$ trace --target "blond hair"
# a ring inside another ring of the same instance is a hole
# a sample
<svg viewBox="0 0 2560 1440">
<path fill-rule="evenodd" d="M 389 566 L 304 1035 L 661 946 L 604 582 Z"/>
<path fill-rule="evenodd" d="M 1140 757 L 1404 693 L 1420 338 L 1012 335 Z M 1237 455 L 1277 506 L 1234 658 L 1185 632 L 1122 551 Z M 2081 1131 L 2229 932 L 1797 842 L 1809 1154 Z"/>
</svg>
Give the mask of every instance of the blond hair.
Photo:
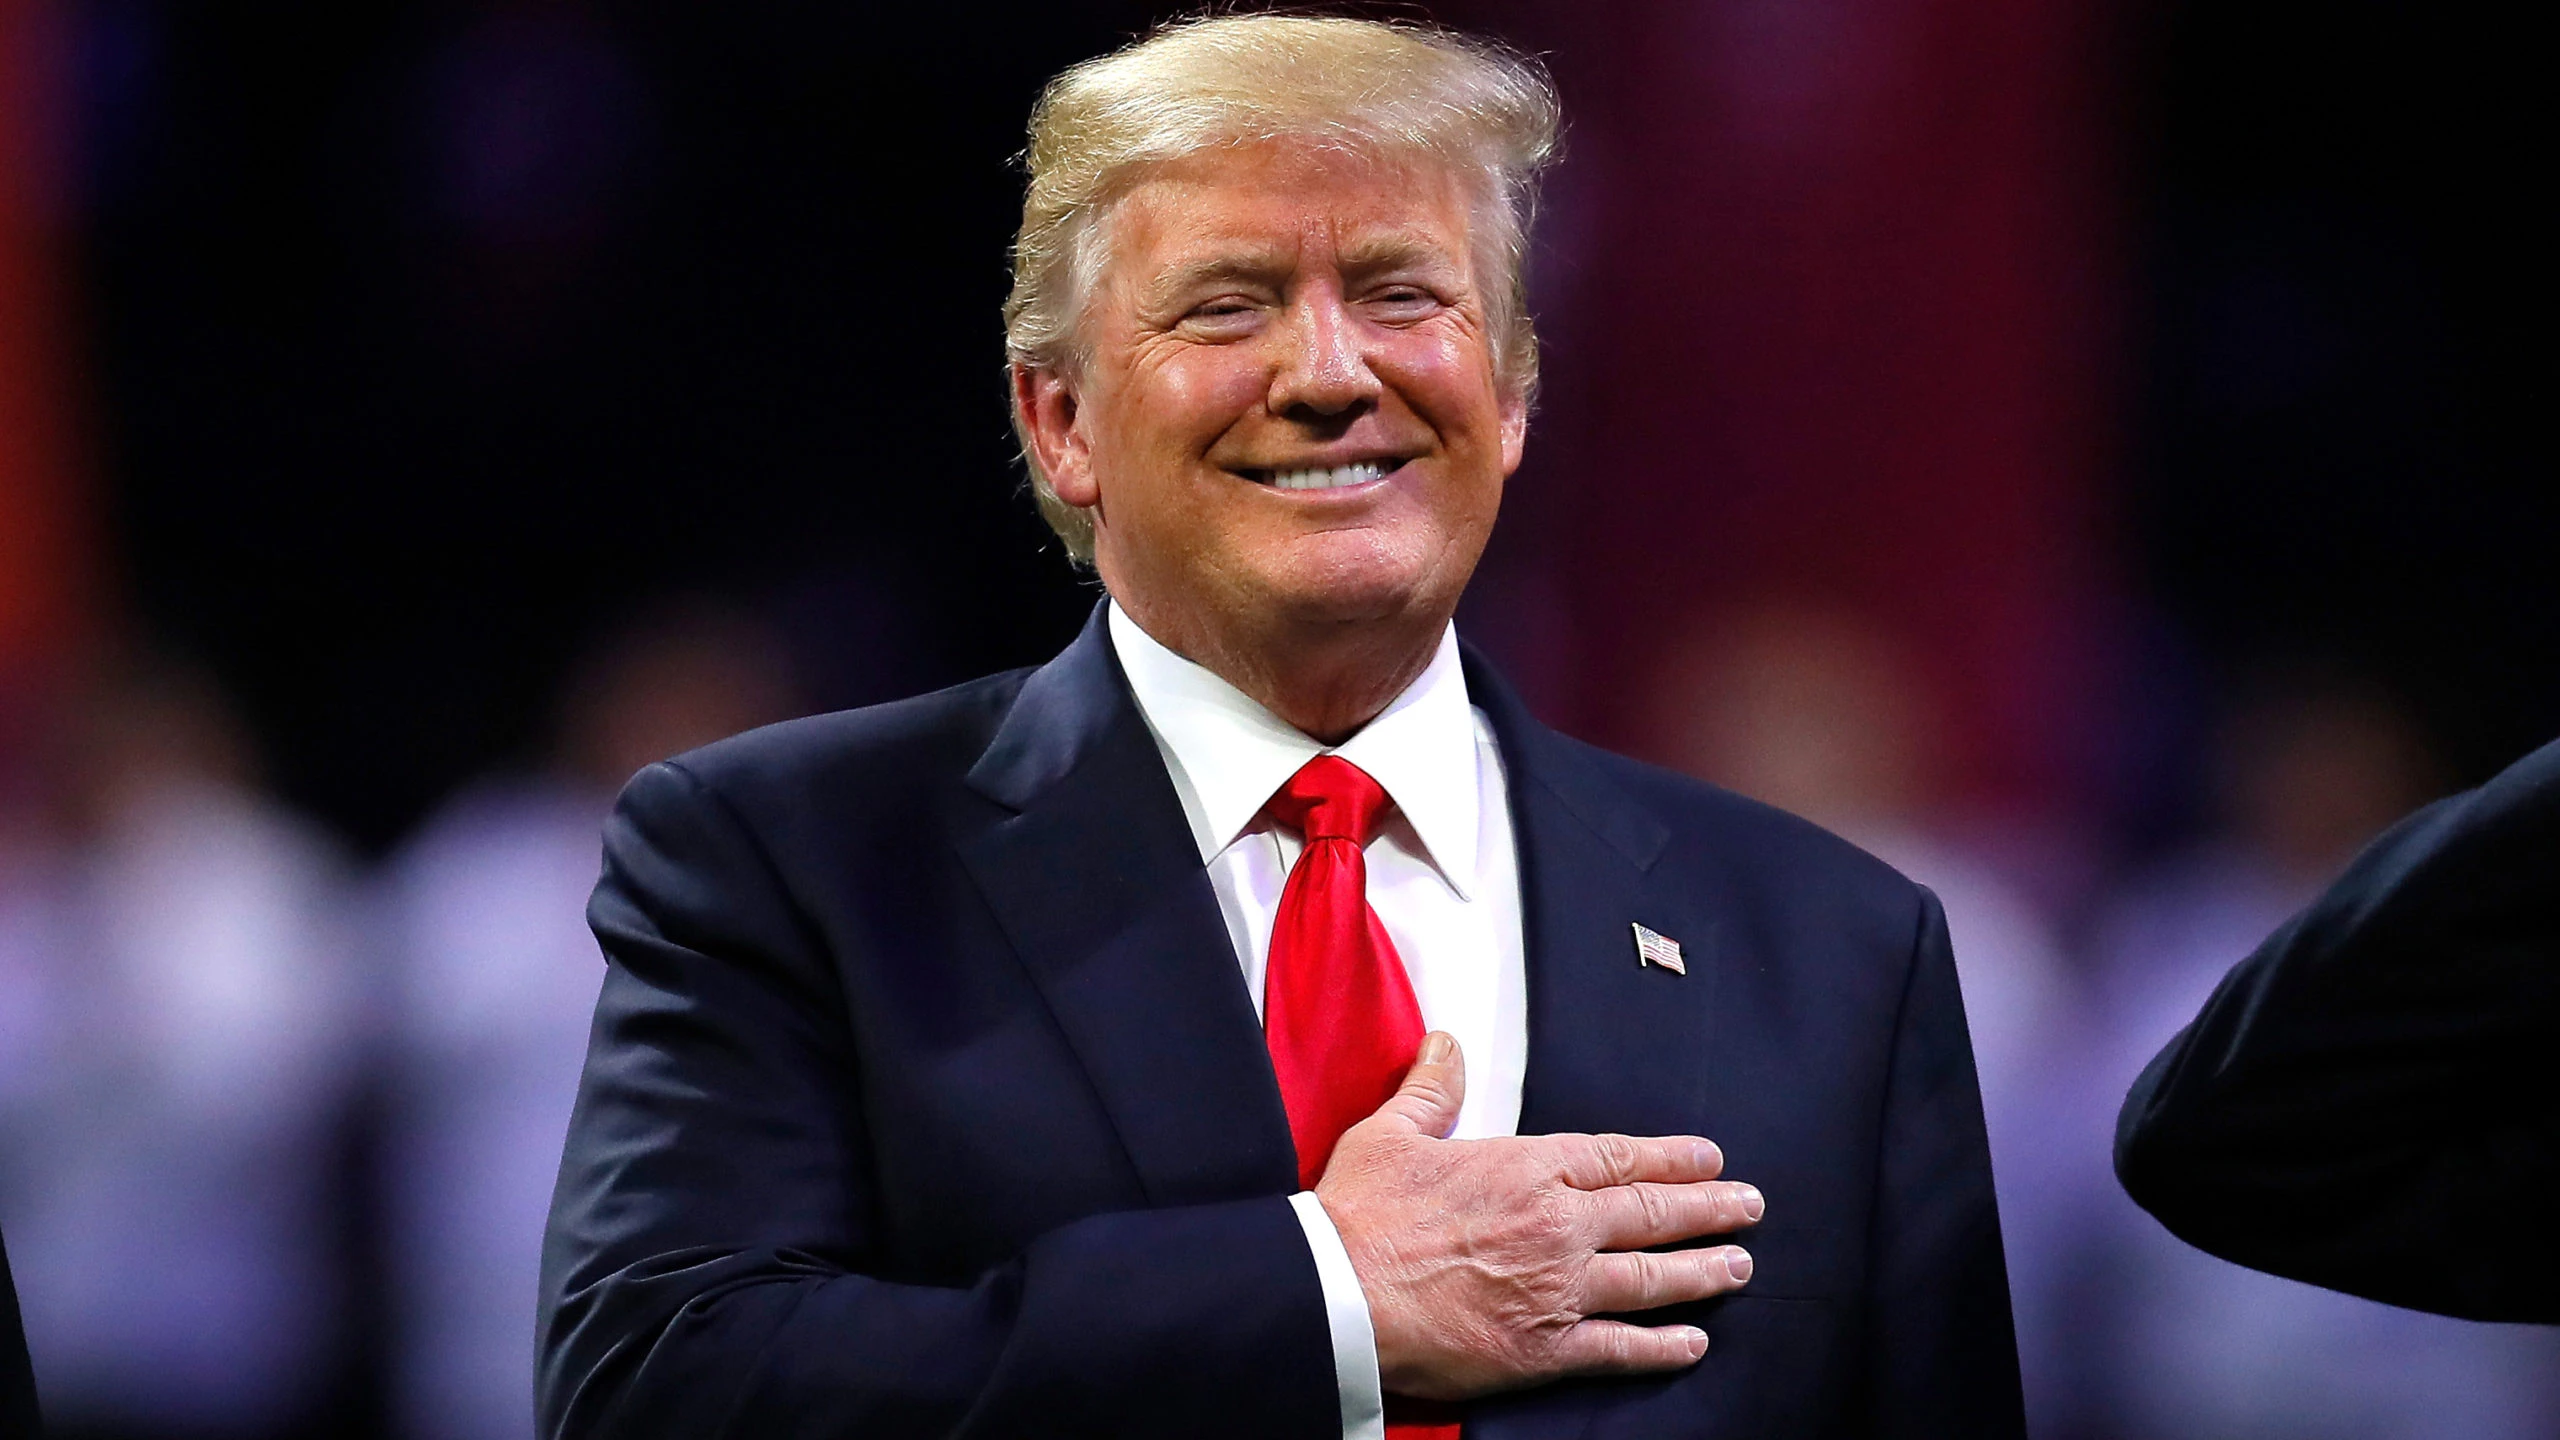
<svg viewBox="0 0 2560 1440">
<path fill-rule="evenodd" d="M 1103 262 L 1101 218 L 1151 168 L 1203 150 L 1289 138 L 1375 155 L 1425 158 L 1480 181 L 1470 233 L 1498 382 L 1525 405 L 1536 388 L 1537 344 L 1525 301 L 1525 257 L 1540 175 L 1555 155 L 1561 107 L 1538 63 L 1489 41 L 1422 24 L 1306 15 L 1259 14 L 1195 19 L 1172 24 L 1114 53 L 1068 68 L 1049 83 L 1033 108 L 1024 159 L 1029 175 L 1005 315 L 1008 366 L 1072 371 L 1082 358 L 1077 323 Z M 1040 511 L 1078 563 L 1090 562 L 1094 538 L 1091 515 L 1059 498 L 1039 464 L 1019 411 L 1014 421 Z"/>
</svg>

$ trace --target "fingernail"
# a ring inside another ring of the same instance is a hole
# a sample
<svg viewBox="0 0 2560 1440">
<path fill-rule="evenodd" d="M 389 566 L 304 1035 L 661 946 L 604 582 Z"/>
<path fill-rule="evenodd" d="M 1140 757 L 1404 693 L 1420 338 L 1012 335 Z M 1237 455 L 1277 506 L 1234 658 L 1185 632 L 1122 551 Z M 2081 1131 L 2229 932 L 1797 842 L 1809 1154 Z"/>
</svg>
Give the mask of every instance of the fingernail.
<svg viewBox="0 0 2560 1440">
<path fill-rule="evenodd" d="M 1741 1201 L 1743 1210 L 1749 1219 L 1756 1221 L 1763 1217 L 1765 1209 L 1764 1197 L 1756 1188 L 1745 1186 L 1742 1192 Z"/>
<path fill-rule="evenodd" d="M 1711 1142 L 1701 1141 L 1693 1149 L 1693 1163 L 1700 1171 L 1708 1173 L 1720 1173 L 1723 1158 L 1720 1148 Z"/>
<path fill-rule="evenodd" d="M 1419 1055 L 1420 1063 L 1435 1064 L 1444 1063 L 1450 1056 L 1454 1048 L 1454 1040 L 1447 1033 L 1435 1031 L 1426 1036 Z"/>
<path fill-rule="evenodd" d="M 1737 1284 L 1747 1282 L 1753 1273 L 1753 1259 L 1747 1251 L 1739 1248 L 1731 1248 L 1726 1252 L 1725 1261 L 1730 1278 Z"/>
<path fill-rule="evenodd" d="M 1685 1332 L 1684 1338 L 1688 1348 L 1694 1358 L 1702 1357 L 1708 1347 L 1709 1342 L 1707 1334 L 1702 1330 L 1692 1327 L 1682 1327 Z"/>
</svg>

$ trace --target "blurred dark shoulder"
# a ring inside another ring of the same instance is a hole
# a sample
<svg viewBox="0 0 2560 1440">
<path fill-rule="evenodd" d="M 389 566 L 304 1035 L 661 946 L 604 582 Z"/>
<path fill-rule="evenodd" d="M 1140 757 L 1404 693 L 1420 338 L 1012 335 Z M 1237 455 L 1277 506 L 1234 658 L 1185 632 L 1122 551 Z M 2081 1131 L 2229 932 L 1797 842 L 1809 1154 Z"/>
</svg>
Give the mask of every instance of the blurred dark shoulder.
<svg viewBox="0 0 2560 1440">
<path fill-rule="evenodd" d="M 5 1242 L 0 1240 L 0 1431 L 9 1435 L 33 1437 L 39 1434 L 35 1392 L 30 1362 L 21 1325 L 15 1293 L 6 1258 Z"/>
<path fill-rule="evenodd" d="M 790 815 L 825 797 L 857 792 L 881 802 L 902 792 L 949 786 L 961 778 L 987 746 L 1033 669 L 1026 668 L 992 675 L 916 697 L 775 722 L 689 750 L 665 762 L 746 812 Z"/>
</svg>

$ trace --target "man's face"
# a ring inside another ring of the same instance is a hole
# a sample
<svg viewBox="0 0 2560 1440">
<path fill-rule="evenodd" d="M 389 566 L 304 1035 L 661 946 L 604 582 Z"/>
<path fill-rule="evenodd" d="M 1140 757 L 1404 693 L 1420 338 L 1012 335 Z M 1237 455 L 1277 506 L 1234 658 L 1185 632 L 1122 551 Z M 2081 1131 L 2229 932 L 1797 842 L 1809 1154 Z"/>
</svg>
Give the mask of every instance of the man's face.
<svg viewBox="0 0 2560 1440">
<path fill-rule="evenodd" d="M 1144 622 L 1152 615 L 1245 635 L 1287 628 L 1446 618 L 1478 560 L 1523 441 L 1525 409 L 1496 383 L 1482 285 L 1470 266 L 1469 197 L 1447 171 L 1268 144 L 1186 158 L 1137 185 L 1108 216 L 1108 260 L 1083 317 L 1088 359 L 1075 377 L 1026 377 L 1017 383 L 1047 473 L 1063 498 L 1095 513 L 1097 566 L 1112 592 Z"/>
</svg>

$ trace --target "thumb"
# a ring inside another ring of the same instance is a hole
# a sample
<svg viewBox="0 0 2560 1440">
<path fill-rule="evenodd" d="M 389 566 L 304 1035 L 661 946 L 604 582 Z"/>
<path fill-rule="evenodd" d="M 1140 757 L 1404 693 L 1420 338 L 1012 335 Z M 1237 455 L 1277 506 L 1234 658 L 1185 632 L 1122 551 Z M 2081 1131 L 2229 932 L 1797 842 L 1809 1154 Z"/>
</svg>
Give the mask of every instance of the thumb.
<svg viewBox="0 0 2560 1440">
<path fill-rule="evenodd" d="M 1465 1093 L 1464 1061 L 1457 1040 L 1446 1032 L 1433 1031 L 1425 1037 L 1416 1060 L 1397 1092 L 1375 1113 L 1374 1120 L 1391 1133 L 1412 1134 L 1443 1140 L 1455 1126 Z"/>
</svg>

